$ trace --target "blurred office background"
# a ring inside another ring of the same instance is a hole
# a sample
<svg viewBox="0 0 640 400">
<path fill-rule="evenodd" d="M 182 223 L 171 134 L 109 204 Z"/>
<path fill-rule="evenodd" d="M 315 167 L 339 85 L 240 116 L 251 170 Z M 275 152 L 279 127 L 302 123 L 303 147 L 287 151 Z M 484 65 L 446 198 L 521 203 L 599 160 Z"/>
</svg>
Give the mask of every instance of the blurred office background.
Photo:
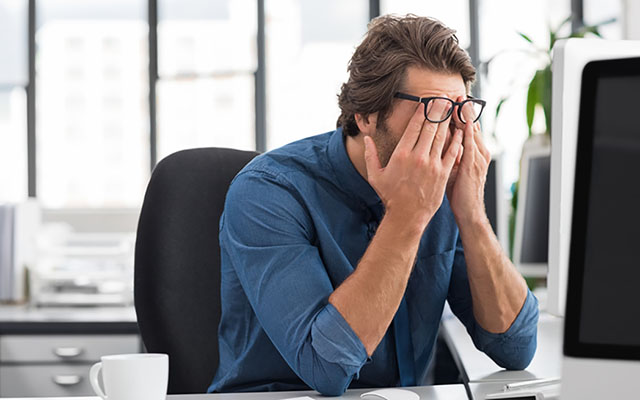
<svg viewBox="0 0 640 400">
<path fill-rule="evenodd" d="M 638 30 L 628 22 L 640 17 L 637 0 L 553 0 L 531 1 L 487 0 L 325 0 L 0 0 L 0 202 L 18 204 L 35 198 L 40 210 L 40 228 L 54 223 L 58 232 L 99 234 L 133 234 L 148 178 L 157 162 L 173 152 L 187 148 L 209 146 L 266 151 L 292 141 L 334 129 L 339 112 L 336 99 L 341 83 L 347 79 L 346 69 L 349 58 L 366 31 L 367 22 L 378 14 L 407 13 L 436 17 L 456 30 L 461 45 L 468 50 L 480 72 L 474 94 L 488 101 L 483 123 L 486 136 L 503 155 L 500 189 L 507 200 L 518 175 L 522 146 L 528 136 L 525 108 L 528 84 L 543 59 L 531 55 L 532 46 L 519 33 L 523 33 L 542 47 L 548 46 L 548 31 L 569 17 L 565 35 L 581 26 L 608 21 L 600 30 L 604 37 L 614 39 L 640 37 Z M 502 98 L 507 98 L 496 120 L 496 108 Z"/>
<path fill-rule="evenodd" d="M 548 62 L 549 32 L 568 20 L 558 34 L 565 37 L 585 26 L 606 22 L 599 31 L 607 39 L 640 39 L 640 0 L 545 0 L 529 1 L 483 0 L 0 0 L 0 348 L 0 397 L 90 395 L 87 370 L 101 355 L 142 351 L 133 303 L 133 251 L 137 221 L 146 186 L 155 165 L 166 156 L 182 149 L 207 146 L 266 151 L 295 140 L 332 130 L 338 117 L 337 94 L 347 75 L 346 66 L 370 19 L 383 13 L 411 13 L 437 18 L 456 30 L 461 45 L 468 51 L 479 72 L 473 95 L 488 100 L 481 124 L 493 154 L 487 186 L 487 211 L 505 249 L 509 245 L 506 215 L 513 214 L 514 261 L 522 273 L 538 278 L 546 275 L 549 171 L 548 145 L 523 153 L 529 134 L 526 111 L 527 94 L 533 75 Z M 431 382 L 454 383 L 457 372 L 440 340 Z M 538 112 L 531 127 L 541 139 L 549 129 Z M 520 180 L 519 216 L 510 207 L 515 182 Z M 520 176 L 520 158 L 528 168 L 526 176 Z"/>
</svg>

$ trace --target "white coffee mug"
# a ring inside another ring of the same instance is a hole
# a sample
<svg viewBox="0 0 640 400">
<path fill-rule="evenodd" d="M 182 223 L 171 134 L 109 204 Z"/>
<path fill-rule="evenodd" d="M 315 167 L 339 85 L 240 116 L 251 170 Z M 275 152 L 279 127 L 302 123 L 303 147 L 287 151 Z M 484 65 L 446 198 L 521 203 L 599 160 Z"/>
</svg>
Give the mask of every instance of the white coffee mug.
<svg viewBox="0 0 640 400">
<path fill-rule="evenodd" d="M 90 382 L 96 394 L 105 400 L 162 400 L 166 398 L 168 379 L 168 354 L 161 354 L 142 353 L 136 354 L 110 355 L 101 357 L 101 361 L 93 365 L 90 370 Z M 100 385 L 98 377 L 102 369 L 104 392 Z"/>
</svg>

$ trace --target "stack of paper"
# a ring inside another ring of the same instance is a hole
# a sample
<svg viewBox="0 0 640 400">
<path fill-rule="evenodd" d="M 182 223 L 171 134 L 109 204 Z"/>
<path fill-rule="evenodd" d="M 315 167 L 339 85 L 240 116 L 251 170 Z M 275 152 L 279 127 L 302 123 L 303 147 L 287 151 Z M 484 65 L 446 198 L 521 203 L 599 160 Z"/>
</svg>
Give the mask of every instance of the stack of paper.
<svg viewBox="0 0 640 400">
<path fill-rule="evenodd" d="M 41 219 L 39 205 L 32 199 L 25 202 L 14 204 L 0 204 L 0 302 L 22 302 L 25 298 L 25 286 L 26 269 L 34 264 L 36 257 L 36 237 Z"/>
<path fill-rule="evenodd" d="M 15 207 L 10 204 L 0 204 L 0 301 L 5 302 L 10 301 L 14 299 L 14 215 Z"/>
</svg>

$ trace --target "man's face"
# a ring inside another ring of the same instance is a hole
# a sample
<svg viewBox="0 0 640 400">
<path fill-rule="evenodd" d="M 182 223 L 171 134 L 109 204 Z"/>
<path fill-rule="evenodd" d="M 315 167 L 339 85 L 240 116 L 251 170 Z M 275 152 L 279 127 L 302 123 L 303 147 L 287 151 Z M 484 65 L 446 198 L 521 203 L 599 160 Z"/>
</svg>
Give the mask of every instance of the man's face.
<svg viewBox="0 0 640 400">
<path fill-rule="evenodd" d="M 426 69 L 415 67 L 407 67 L 405 82 L 401 91 L 405 93 L 419 97 L 446 97 L 455 101 L 461 96 L 466 98 L 466 91 L 463 79 L 460 74 L 449 74 L 437 73 Z M 419 104 L 418 102 L 399 99 L 394 99 L 392 110 L 385 120 L 377 120 L 375 133 L 371 135 L 377 147 L 379 158 L 383 167 L 387 165 L 395 148 L 403 134 L 412 116 Z M 456 125 L 452 119 L 450 126 L 450 131 L 456 127 L 463 128 L 460 124 Z"/>
</svg>

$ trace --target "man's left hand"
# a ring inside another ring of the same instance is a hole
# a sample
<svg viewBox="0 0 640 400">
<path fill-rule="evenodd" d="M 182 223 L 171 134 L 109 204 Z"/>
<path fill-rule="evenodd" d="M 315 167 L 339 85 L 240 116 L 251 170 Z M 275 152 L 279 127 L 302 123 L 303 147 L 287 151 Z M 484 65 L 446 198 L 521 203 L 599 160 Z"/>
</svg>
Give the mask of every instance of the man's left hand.
<svg viewBox="0 0 640 400">
<path fill-rule="evenodd" d="M 453 213 L 459 225 L 471 222 L 486 220 L 486 213 L 484 205 L 484 189 L 490 158 L 490 153 L 485 146 L 482 139 L 482 133 L 479 123 L 473 123 L 475 116 L 469 113 L 462 116 L 468 123 L 464 124 L 458 119 L 457 110 L 453 114 L 456 126 L 463 127 L 464 135 L 461 156 L 452 171 L 447 186 L 447 193 Z M 456 101 L 463 101 L 462 96 Z"/>
</svg>

